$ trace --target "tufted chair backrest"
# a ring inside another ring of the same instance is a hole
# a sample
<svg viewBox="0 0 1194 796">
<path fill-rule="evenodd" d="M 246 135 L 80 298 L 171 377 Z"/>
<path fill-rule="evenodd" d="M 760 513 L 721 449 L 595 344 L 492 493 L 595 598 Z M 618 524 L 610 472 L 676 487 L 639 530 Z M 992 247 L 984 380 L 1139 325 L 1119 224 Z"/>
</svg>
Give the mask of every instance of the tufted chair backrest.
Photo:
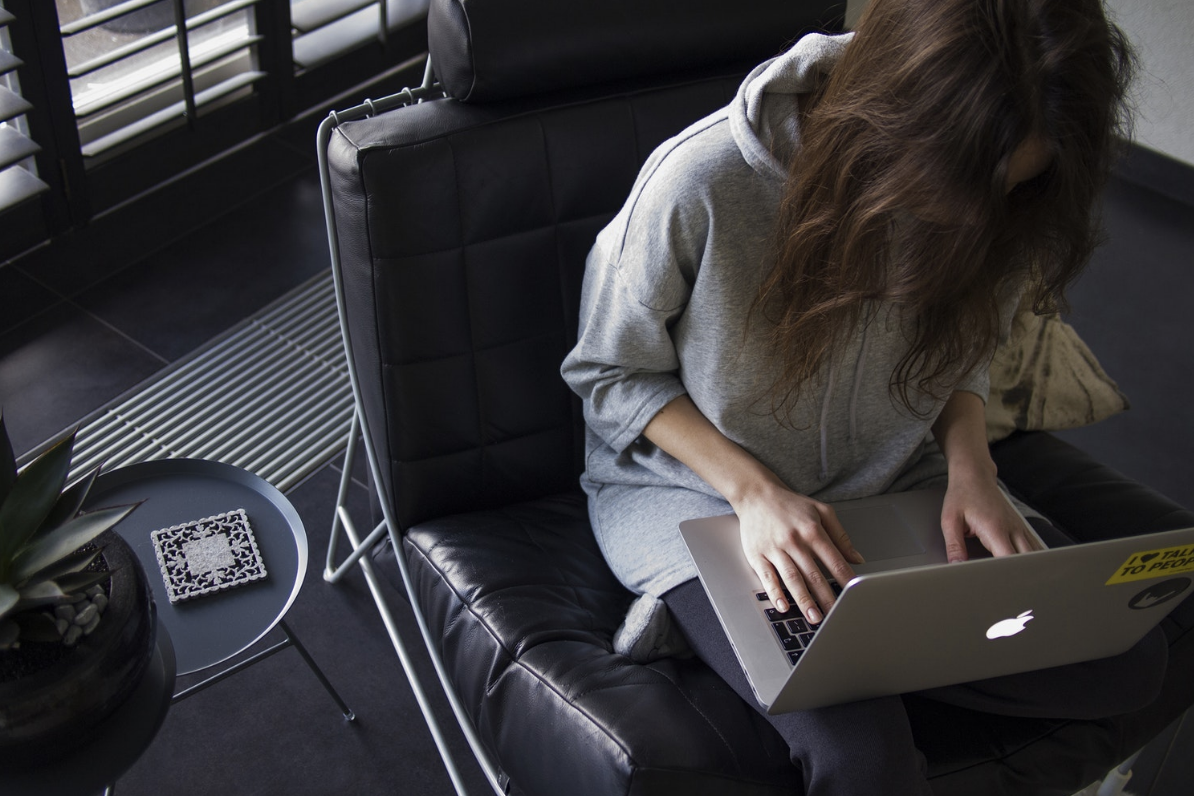
<svg viewBox="0 0 1194 796">
<path fill-rule="evenodd" d="M 579 404 L 558 375 L 560 363 L 574 343 L 585 257 L 597 233 L 620 208 L 644 159 L 662 141 L 730 101 L 744 72 L 810 27 L 836 29 L 823 4 L 754 0 L 737 5 L 771 9 L 760 16 L 753 47 L 739 43 L 711 69 L 692 70 L 705 59 L 691 35 L 692 64 L 665 57 L 665 75 L 654 65 L 651 79 L 590 85 L 611 76 L 575 73 L 571 89 L 549 62 L 535 66 L 551 78 L 531 82 L 535 96 L 511 99 L 529 44 L 510 32 L 508 21 L 493 12 L 498 0 L 435 0 L 429 22 L 429 39 L 454 41 L 472 56 L 444 60 L 470 100 L 436 99 L 337 127 L 327 149 L 350 339 L 367 424 L 396 520 L 403 529 L 429 518 L 499 506 L 574 489 L 583 464 L 583 427 Z M 660 8 L 685 4 L 617 1 L 605 4 L 628 15 L 633 4 L 664 35 Z M 496 37 L 517 57 L 504 64 L 488 45 Z M 505 5 L 539 10 L 573 5 L 535 1 Z M 497 79 L 461 72 L 487 64 Z M 790 21 L 776 34 L 776 8 Z M 705 27 L 703 37 L 717 43 L 717 27 Z M 594 53 L 576 42 L 564 51 Z"/>
</svg>

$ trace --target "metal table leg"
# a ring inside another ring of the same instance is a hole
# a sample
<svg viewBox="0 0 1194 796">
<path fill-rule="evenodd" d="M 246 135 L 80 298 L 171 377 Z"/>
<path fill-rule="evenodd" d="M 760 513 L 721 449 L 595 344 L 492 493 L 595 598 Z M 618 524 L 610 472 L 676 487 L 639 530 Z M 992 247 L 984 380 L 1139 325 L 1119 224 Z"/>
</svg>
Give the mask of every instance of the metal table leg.
<svg viewBox="0 0 1194 796">
<path fill-rule="evenodd" d="M 279 620 L 279 625 L 289 641 L 296 649 L 327 691 L 336 702 L 344 716 L 349 721 L 355 720 L 355 713 L 350 709 L 312 658 L 294 633 L 283 620 Z"/>
</svg>

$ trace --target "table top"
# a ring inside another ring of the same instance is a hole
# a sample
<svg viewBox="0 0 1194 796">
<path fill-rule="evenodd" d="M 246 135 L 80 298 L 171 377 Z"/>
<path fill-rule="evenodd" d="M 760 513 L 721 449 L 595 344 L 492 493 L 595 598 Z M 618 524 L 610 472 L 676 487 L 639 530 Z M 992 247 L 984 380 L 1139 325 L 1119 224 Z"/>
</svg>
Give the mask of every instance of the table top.
<svg viewBox="0 0 1194 796">
<path fill-rule="evenodd" d="M 176 661 L 170 635 L 159 621 L 157 628 L 154 654 L 138 686 L 124 703 L 92 729 L 92 741 L 73 747 L 65 757 L 33 768 L 5 772 L 0 778 L 0 796 L 93 796 L 115 781 L 133 765 L 153 740 L 165 719 L 174 693 Z"/>
<path fill-rule="evenodd" d="M 300 590 L 305 573 L 308 552 L 306 534 L 299 515 L 282 493 L 263 479 L 240 468 L 218 462 L 190 459 L 170 459 L 131 464 L 99 475 L 88 496 L 86 509 L 145 501 L 114 529 L 133 549 L 148 576 L 161 624 L 169 630 L 176 656 L 178 676 L 189 674 L 219 664 L 257 642 L 282 619 Z M 151 538 L 151 532 L 238 509 L 245 510 L 268 577 L 173 604 L 169 600 Z"/>
</svg>

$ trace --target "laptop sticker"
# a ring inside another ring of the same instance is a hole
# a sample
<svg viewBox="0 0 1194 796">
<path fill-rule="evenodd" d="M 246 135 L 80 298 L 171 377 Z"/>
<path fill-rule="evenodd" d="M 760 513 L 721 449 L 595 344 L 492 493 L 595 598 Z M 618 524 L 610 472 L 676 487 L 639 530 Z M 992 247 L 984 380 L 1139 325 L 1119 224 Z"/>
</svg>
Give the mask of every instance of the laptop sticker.
<svg viewBox="0 0 1194 796">
<path fill-rule="evenodd" d="M 1194 571 L 1194 546 L 1187 545 L 1139 552 L 1132 555 L 1118 568 L 1105 585 L 1109 585 L 1174 575 L 1181 573 Z"/>
<path fill-rule="evenodd" d="M 1142 610 L 1166 603 L 1185 592 L 1191 584 L 1191 578 L 1182 577 L 1165 581 L 1152 585 L 1135 595 L 1128 603 L 1129 609 Z"/>
</svg>

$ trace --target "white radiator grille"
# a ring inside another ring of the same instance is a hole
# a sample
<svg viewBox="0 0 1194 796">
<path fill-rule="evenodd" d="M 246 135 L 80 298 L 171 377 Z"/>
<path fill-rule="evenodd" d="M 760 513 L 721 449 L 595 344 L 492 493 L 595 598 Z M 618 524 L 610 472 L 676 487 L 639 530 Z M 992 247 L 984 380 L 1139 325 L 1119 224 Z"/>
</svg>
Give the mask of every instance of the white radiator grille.
<svg viewBox="0 0 1194 796">
<path fill-rule="evenodd" d="M 338 324 L 331 272 L 310 280 L 259 314 L 83 421 L 76 444 L 72 478 L 101 463 L 108 469 L 140 461 L 169 458 L 203 458 L 235 465 L 260 475 L 284 492 L 300 482 L 344 447 L 352 418 L 353 401 Z"/>
</svg>

